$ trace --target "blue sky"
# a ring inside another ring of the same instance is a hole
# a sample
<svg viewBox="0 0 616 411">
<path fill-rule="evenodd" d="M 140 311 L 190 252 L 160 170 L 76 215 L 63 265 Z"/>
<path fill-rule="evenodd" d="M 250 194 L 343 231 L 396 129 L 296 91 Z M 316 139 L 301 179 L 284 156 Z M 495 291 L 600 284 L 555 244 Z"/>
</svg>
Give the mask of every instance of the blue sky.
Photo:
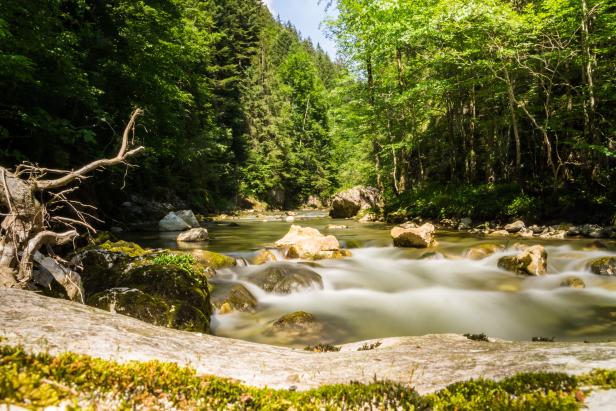
<svg viewBox="0 0 616 411">
<path fill-rule="evenodd" d="M 332 6 L 328 12 L 325 11 L 327 1 L 322 1 L 320 5 L 318 0 L 262 0 L 268 6 L 274 16 L 279 16 L 283 22 L 290 21 L 301 33 L 303 37 L 310 37 L 315 45 L 319 43 L 324 50 L 333 58 L 336 56 L 336 50 L 335 43 L 331 40 L 326 38 L 321 22 L 328 16 L 332 16 L 335 11 Z"/>
</svg>

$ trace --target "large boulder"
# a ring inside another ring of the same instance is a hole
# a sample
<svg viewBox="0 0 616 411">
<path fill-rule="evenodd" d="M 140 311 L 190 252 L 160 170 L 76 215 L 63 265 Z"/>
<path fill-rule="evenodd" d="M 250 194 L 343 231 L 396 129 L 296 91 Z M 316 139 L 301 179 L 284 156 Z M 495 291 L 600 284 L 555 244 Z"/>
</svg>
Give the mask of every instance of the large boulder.
<svg viewBox="0 0 616 411">
<path fill-rule="evenodd" d="M 287 258 L 317 259 L 338 258 L 351 255 L 348 251 L 340 249 L 340 244 L 336 237 L 331 235 L 325 236 L 316 229 L 308 227 L 302 227 L 298 225 L 292 225 L 288 233 L 281 239 L 276 241 L 275 245 L 283 250 Z"/>
<path fill-rule="evenodd" d="M 422 248 L 433 247 L 437 245 L 434 235 L 435 227 L 431 223 L 426 223 L 419 227 L 417 227 L 412 224 L 406 224 L 394 227 L 390 233 L 393 239 L 395 247 L 399 247 Z"/>
<path fill-rule="evenodd" d="M 616 276 L 616 257 L 601 257 L 590 262 L 589 267 L 590 271 L 597 275 L 610 276 Z"/>
<path fill-rule="evenodd" d="M 177 237 L 177 242 L 202 242 L 208 240 L 209 237 L 208 232 L 205 228 L 194 228 L 187 231 L 180 233 Z"/>
<path fill-rule="evenodd" d="M 517 220 L 512 223 L 505 225 L 504 229 L 509 233 L 516 233 L 525 228 L 525 224 L 522 220 Z"/>
<path fill-rule="evenodd" d="M 258 286 L 267 292 L 279 294 L 287 294 L 308 288 L 323 288 L 323 282 L 321 276 L 314 271 L 303 265 L 286 263 L 272 263 L 254 272 L 247 277 L 248 281 Z"/>
<path fill-rule="evenodd" d="M 78 251 L 72 258 L 72 263 L 84 267 L 81 274 L 85 293 L 86 303 L 95 307 L 130 316 L 155 324 L 190 331 L 208 332 L 211 312 L 209 290 L 207 278 L 209 268 L 188 257 L 169 253 L 156 253 L 150 250 L 145 250 L 133 243 L 108 241 L 100 245 L 90 246 Z"/>
<path fill-rule="evenodd" d="M 547 270 L 547 253 L 542 245 L 534 245 L 536 246 L 527 247 L 515 256 L 506 256 L 499 259 L 498 264 L 499 268 L 519 274 L 531 276 L 538 276 L 546 274 Z"/>
<path fill-rule="evenodd" d="M 333 196 L 331 200 L 331 205 L 330 216 L 333 218 L 351 218 L 358 214 L 361 210 L 376 209 L 380 208 L 382 205 L 382 199 L 377 189 L 370 187 L 358 186 L 339 193 Z"/>
<path fill-rule="evenodd" d="M 199 223 L 194 214 L 191 210 L 183 210 L 181 211 L 173 212 L 169 212 L 166 216 L 161 219 L 158 224 L 160 231 L 182 231 L 187 230 L 191 228 L 196 228 L 200 226 Z"/>
</svg>

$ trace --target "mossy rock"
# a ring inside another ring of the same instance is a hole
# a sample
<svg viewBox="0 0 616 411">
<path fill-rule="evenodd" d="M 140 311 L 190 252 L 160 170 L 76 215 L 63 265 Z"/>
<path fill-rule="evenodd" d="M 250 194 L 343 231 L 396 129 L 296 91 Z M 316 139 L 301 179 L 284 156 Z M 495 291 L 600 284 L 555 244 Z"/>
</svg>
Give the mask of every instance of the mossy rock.
<svg viewBox="0 0 616 411">
<path fill-rule="evenodd" d="M 107 241 L 99 245 L 98 247 L 104 250 L 116 253 L 122 253 L 132 258 L 139 257 L 152 253 L 148 250 L 145 250 L 141 247 L 138 244 L 121 240 L 122 241 L 111 242 L 113 241 Z"/>
<path fill-rule="evenodd" d="M 588 267 L 592 273 L 599 275 L 606 276 L 616 276 L 616 257 L 604 257 L 593 260 L 589 263 Z"/>
<path fill-rule="evenodd" d="M 528 247 L 516 256 L 509 256 L 501 257 L 498 261 L 498 267 L 505 270 L 513 272 L 517 274 L 532 276 L 537 276 L 546 274 L 547 270 L 547 254 L 543 246 L 537 245 L 536 246 Z"/>
<path fill-rule="evenodd" d="M 303 334 L 320 332 L 323 328 L 322 324 L 318 322 L 315 316 L 309 313 L 303 311 L 299 311 L 284 315 L 273 323 L 274 330 Z"/>
<path fill-rule="evenodd" d="M 196 259 L 204 265 L 217 269 L 234 266 L 236 265 L 236 260 L 232 257 L 226 255 L 205 250 L 195 250 L 191 253 Z"/>
<path fill-rule="evenodd" d="M 169 315 L 171 308 L 164 300 L 145 293 L 140 290 L 132 288 L 114 288 L 93 295 L 86 300 L 88 305 L 101 309 L 114 312 L 125 315 L 159 326 L 169 326 Z"/>
<path fill-rule="evenodd" d="M 227 313 L 233 311 L 248 312 L 252 313 L 256 311 L 257 301 L 247 288 L 241 284 L 225 283 L 216 283 L 211 297 L 212 305 L 223 313 Z"/>
<path fill-rule="evenodd" d="M 108 242 L 117 242 L 118 238 L 112 233 L 108 231 L 98 231 L 98 232 L 89 238 L 89 242 L 93 245 L 99 245 Z"/>
<path fill-rule="evenodd" d="M 248 276 L 247 280 L 255 284 L 267 292 L 281 294 L 289 294 L 304 288 L 323 288 L 323 281 L 319 274 L 303 265 L 287 263 L 274 263 L 259 270 Z"/>
<path fill-rule="evenodd" d="M 107 289 L 117 287 L 123 272 L 133 259 L 121 252 L 114 252 L 99 248 L 87 248 L 79 251 L 70 261 L 83 267 L 81 274 L 82 283 L 87 296 L 101 292 Z"/>
</svg>

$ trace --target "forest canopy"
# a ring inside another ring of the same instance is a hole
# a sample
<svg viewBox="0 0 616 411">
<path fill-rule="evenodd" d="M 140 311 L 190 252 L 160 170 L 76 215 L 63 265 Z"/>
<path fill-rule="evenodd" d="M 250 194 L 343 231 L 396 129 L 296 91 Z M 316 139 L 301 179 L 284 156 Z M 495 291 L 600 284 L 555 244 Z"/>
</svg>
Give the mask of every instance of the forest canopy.
<svg viewBox="0 0 616 411">
<path fill-rule="evenodd" d="M 330 34 L 338 41 L 340 53 L 336 61 L 290 25 L 275 18 L 260 0 L 31 0 L 4 0 L 0 6 L 0 164 L 9 168 L 25 160 L 47 167 L 69 169 L 112 152 L 130 109 L 141 107 L 145 111 L 137 134 L 147 150 L 136 169 L 112 169 L 94 183 L 90 193 L 103 208 L 112 208 L 135 192 L 160 200 L 179 198 L 202 211 L 220 211 L 242 206 L 244 198 L 264 201 L 274 208 L 296 208 L 313 195 L 325 199 L 339 190 L 359 184 L 374 185 L 385 194 L 387 210 L 433 218 L 449 217 L 608 220 L 614 219 L 616 143 L 616 3 L 606 0 L 341 0 L 325 2 L 339 10 L 339 18 L 327 23 Z"/>
</svg>

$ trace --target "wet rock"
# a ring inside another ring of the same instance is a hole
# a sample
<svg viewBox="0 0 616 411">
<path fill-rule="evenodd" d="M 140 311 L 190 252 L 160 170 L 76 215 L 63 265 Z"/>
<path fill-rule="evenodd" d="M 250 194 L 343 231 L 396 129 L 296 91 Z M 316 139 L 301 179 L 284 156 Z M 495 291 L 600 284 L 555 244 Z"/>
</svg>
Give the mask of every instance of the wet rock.
<svg viewBox="0 0 616 411">
<path fill-rule="evenodd" d="M 256 255 L 253 260 L 253 264 L 256 265 L 260 265 L 265 264 L 271 262 L 276 262 L 277 258 L 275 254 L 271 251 L 266 249 L 262 250 L 260 250 Z"/>
<path fill-rule="evenodd" d="M 171 307 L 163 300 L 149 295 L 138 289 L 124 288 L 112 288 L 96 294 L 92 296 L 88 299 L 87 304 L 94 307 L 108 311 L 125 315 L 159 326 L 168 326 L 170 321 L 169 315 L 171 311 Z"/>
<path fill-rule="evenodd" d="M 527 248 L 515 256 L 506 256 L 499 259 L 498 263 L 498 267 L 505 270 L 524 275 L 537 276 L 546 274 L 547 270 L 547 254 L 543 246 L 539 245 L 535 245 Z"/>
<path fill-rule="evenodd" d="M 321 276 L 314 271 L 303 265 L 284 263 L 273 263 L 251 274 L 247 278 L 248 281 L 258 286 L 267 292 L 279 294 L 288 294 L 299 291 L 306 288 L 323 288 L 323 282 Z"/>
<path fill-rule="evenodd" d="M 608 249 L 608 245 L 603 242 L 598 240 L 596 240 L 584 246 L 584 250 L 591 250 L 589 251 L 596 250 L 603 250 Z"/>
<path fill-rule="evenodd" d="M 561 288 L 562 287 L 567 287 L 572 288 L 581 289 L 585 288 L 585 284 L 581 278 L 577 277 L 568 277 L 560 283 Z"/>
<path fill-rule="evenodd" d="M 472 226 L 472 221 L 470 218 L 466 217 L 461 219 L 460 222 L 457 227 L 459 231 L 460 230 L 467 230 L 471 228 Z"/>
<path fill-rule="evenodd" d="M 516 233 L 525 228 L 525 224 L 522 220 L 517 220 L 512 223 L 505 225 L 504 229 L 509 233 Z"/>
<path fill-rule="evenodd" d="M 451 229 L 457 228 L 459 224 L 461 224 L 458 220 L 454 219 L 453 219 L 443 218 L 445 219 L 441 219 L 439 223 L 440 225 L 441 226 L 445 228 L 453 228 Z"/>
<path fill-rule="evenodd" d="M 532 238 L 534 234 L 533 230 L 525 228 L 522 229 L 516 233 L 516 236 L 526 238 Z"/>
<path fill-rule="evenodd" d="M 422 260 L 442 260 L 446 258 L 442 253 L 434 252 L 427 252 L 423 254 L 417 259 Z"/>
<path fill-rule="evenodd" d="M 292 225 L 288 233 L 281 239 L 275 242 L 276 247 L 283 249 L 287 258 L 317 259 L 338 258 L 344 257 L 350 254 L 346 251 L 340 249 L 340 245 L 336 237 L 331 235 L 325 236 L 316 229 L 308 227 L 302 227 L 298 225 Z"/>
<path fill-rule="evenodd" d="M 344 230 L 349 228 L 348 226 L 344 225 L 333 225 L 331 224 L 327 226 L 327 230 Z"/>
<path fill-rule="evenodd" d="M 228 313 L 232 311 L 236 311 L 253 313 L 256 311 L 257 303 L 256 299 L 245 286 L 241 284 L 225 283 L 222 284 L 218 283 L 215 286 L 211 297 L 212 305 L 223 313 Z"/>
<path fill-rule="evenodd" d="M 170 212 L 158 222 L 159 231 L 183 231 L 192 228 L 196 228 L 201 227 L 194 213 L 190 210 L 182 210 L 180 211 Z"/>
<path fill-rule="evenodd" d="M 486 258 L 491 255 L 497 252 L 504 250 L 504 246 L 496 244 L 488 243 L 484 243 L 486 244 L 481 244 L 470 248 L 465 252 L 464 257 L 473 260 L 480 260 Z"/>
<path fill-rule="evenodd" d="M 333 218 L 351 218 L 358 214 L 362 210 L 382 208 L 382 199 L 377 189 L 370 187 L 358 186 L 339 193 L 332 197 L 330 215 Z"/>
<path fill-rule="evenodd" d="M 237 262 L 235 258 L 226 255 L 205 250 L 190 250 L 191 255 L 193 255 L 198 261 L 206 266 L 218 269 L 227 267 L 236 266 Z"/>
<path fill-rule="evenodd" d="M 608 229 L 605 228 L 598 225 L 590 224 L 586 224 L 586 225 L 570 227 L 566 234 L 569 236 L 580 236 L 588 238 L 608 238 L 610 233 Z"/>
<path fill-rule="evenodd" d="M 545 239 L 565 239 L 567 235 L 567 231 L 563 230 L 548 229 L 548 231 L 543 233 L 538 237 Z"/>
<path fill-rule="evenodd" d="M 433 247 L 437 245 L 434 235 L 435 227 L 431 223 L 427 223 L 419 227 L 414 227 L 414 225 L 408 224 L 400 226 L 394 227 L 390 232 L 394 242 L 394 246 L 399 247 L 422 248 Z"/>
<path fill-rule="evenodd" d="M 205 228 L 194 228 L 184 232 L 180 233 L 177 237 L 177 242 L 202 242 L 208 240 L 209 237 L 208 232 Z"/>
<path fill-rule="evenodd" d="M 487 235 L 491 237 L 504 237 L 509 236 L 510 233 L 508 231 L 504 230 L 497 230 L 495 231 L 489 232 Z"/>
<path fill-rule="evenodd" d="M 273 323 L 274 330 L 279 331 L 289 332 L 302 335 L 307 334 L 313 334 L 321 332 L 323 328 L 322 324 L 318 322 L 315 316 L 309 313 L 301 311 L 288 314 L 281 317 Z"/>
<path fill-rule="evenodd" d="M 603 257 L 594 260 L 589 263 L 588 267 L 594 274 L 606 276 L 616 276 L 616 257 Z"/>
</svg>

